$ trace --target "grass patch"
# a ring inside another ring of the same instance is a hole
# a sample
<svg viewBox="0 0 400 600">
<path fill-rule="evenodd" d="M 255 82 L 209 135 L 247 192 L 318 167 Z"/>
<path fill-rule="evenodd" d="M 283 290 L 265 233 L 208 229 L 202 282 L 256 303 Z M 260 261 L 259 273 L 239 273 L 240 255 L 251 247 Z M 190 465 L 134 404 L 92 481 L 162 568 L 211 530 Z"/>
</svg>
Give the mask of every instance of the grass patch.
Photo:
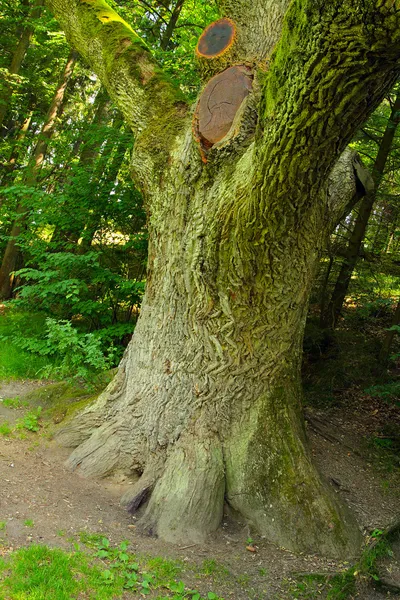
<svg viewBox="0 0 400 600">
<path fill-rule="evenodd" d="M 46 598 L 53 600 L 68 600 L 79 597 L 95 600 L 105 600 L 109 598 L 115 598 L 122 588 L 122 580 L 117 576 L 111 584 L 105 585 L 102 571 L 96 566 L 90 564 L 88 557 L 81 553 L 68 553 L 58 549 L 50 549 L 45 546 L 33 545 L 28 548 L 21 549 L 13 553 L 6 559 L 0 559 L 0 597 L 6 598 L 10 600 L 42 600 Z"/>
<path fill-rule="evenodd" d="M 34 527 L 34 521 L 30 519 L 28 519 L 24 521 L 24 525 L 27 527 L 31 527 L 30 528 Z"/>
<path fill-rule="evenodd" d="M 204 595 L 196 589 L 192 589 L 179 578 L 185 573 L 191 577 L 199 575 L 204 577 L 203 569 L 196 573 L 196 568 L 180 561 L 154 557 L 133 555 L 128 552 L 128 542 L 123 542 L 117 547 L 113 547 L 107 538 L 102 537 L 101 534 L 89 534 L 85 532 L 80 532 L 80 541 L 94 550 L 94 557 L 101 559 L 106 568 L 102 573 L 105 585 L 112 584 L 118 576 L 123 582 L 122 588 L 137 593 L 139 597 L 151 594 L 151 598 L 158 600 L 182 600 L 186 599 L 199 600 L 224 600 L 213 591 L 207 591 Z"/>
<path fill-rule="evenodd" d="M 39 406 L 36 410 L 28 412 L 23 418 L 18 421 L 16 428 L 18 430 L 24 429 L 28 431 L 34 432 L 38 432 L 40 428 L 40 424 L 39 421 L 42 410 L 43 409 Z"/>
<path fill-rule="evenodd" d="M 13 409 L 17 409 L 25 407 L 27 407 L 29 402 L 21 400 L 18 396 L 14 398 L 6 398 L 2 400 L 3 407 L 4 406 Z"/>
<path fill-rule="evenodd" d="M 2 435 L 6 437 L 10 435 L 12 431 L 12 430 L 8 422 L 5 422 L 0 424 L 0 435 Z"/>
</svg>

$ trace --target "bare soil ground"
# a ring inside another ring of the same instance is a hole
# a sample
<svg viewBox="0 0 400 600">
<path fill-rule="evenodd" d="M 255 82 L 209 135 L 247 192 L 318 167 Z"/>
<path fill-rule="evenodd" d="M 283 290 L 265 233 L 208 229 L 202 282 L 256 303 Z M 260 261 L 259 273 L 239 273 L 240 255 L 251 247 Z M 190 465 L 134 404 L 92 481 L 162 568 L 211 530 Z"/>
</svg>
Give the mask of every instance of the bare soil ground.
<svg viewBox="0 0 400 600">
<path fill-rule="evenodd" d="M 175 546 L 167 545 L 156 539 L 142 536 L 137 533 L 134 519 L 118 504 L 128 482 L 122 480 L 89 480 L 81 478 L 78 472 L 69 472 L 63 464 L 68 452 L 56 446 L 49 435 L 49 428 L 40 434 L 28 432 L 26 439 L 10 436 L 0 436 L 0 520 L 7 523 L 5 530 L 0 531 L 0 552 L 34 543 L 39 543 L 71 549 L 74 540 L 79 540 L 80 532 L 95 533 L 100 532 L 114 543 L 129 539 L 131 552 L 180 559 L 188 564 L 216 561 L 202 580 L 194 583 L 204 593 L 211 589 L 227 599 L 284 600 L 296 597 L 289 590 L 291 580 L 299 573 L 329 573 L 345 569 L 348 565 L 319 557 L 293 554 L 271 544 L 250 532 L 246 526 L 231 523 L 227 517 L 218 532 L 204 545 Z M 400 416 L 395 409 L 389 414 L 371 402 L 358 407 L 351 405 L 325 411 L 307 410 L 308 430 L 314 458 L 320 470 L 346 504 L 355 512 L 361 529 L 366 532 L 377 528 L 382 529 L 400 516 L 399 469 L 387 465 L 387 459 L 374 451 L 365 440 L 380 429 L 382 418 L 400 424 Z M 22 397 L 43 383 L 27 381 L 0 383 L 0 398 Z M 354 597 L 364 600 L 377 600 L 391 596 L 389 592 L 364 586 Z M 22 413 L 20 409 L 6 408 L 0 400 L 0 422 L 15 423 Z M 398 576 L 399 564 L 394 560 L 381 566 L 389 581 Z M 247 539 L 251 535 L 256 552 L 247 551 Z"/>
</svg>

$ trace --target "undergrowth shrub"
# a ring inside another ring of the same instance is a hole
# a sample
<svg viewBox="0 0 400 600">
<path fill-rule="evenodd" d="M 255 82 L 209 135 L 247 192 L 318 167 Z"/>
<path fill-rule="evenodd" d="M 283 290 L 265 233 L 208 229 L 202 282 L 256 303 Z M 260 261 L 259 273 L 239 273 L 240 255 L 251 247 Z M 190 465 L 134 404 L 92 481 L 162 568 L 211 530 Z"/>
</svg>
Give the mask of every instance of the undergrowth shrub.
<svg viewBox="0 0 400 600">
<path fill-rule="evenodd" d="M 103 351 L 102 340 L 93 333 L 81 333 L 73 327 L 70 321 L 46 318 L 45 324 L 46 328 L 44 335 L 37 337 L 29 337 L 13 336 L 12 341 L 23 350 L 37 355 L 51 358 L 47 366 L 42 368 L 42 377 L 70 378 L 87 380 L 94 374 L 102 372 L 108 369 L 115 363 L 118 352 L 111 344 L 106 355 Z"/>
</svg>

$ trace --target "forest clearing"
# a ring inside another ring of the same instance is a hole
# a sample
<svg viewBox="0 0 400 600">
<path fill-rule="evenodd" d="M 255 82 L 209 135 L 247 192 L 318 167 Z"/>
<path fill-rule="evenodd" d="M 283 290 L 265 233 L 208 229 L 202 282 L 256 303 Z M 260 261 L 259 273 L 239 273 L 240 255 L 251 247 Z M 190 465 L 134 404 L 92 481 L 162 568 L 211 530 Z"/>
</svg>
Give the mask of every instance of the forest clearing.
<svg viewBox="0 0 400 600">
<path fill-rule="evenodd" d="M 5 0 L 0 9 L 0 600 L 134 599 L 255 600 L 378 600 L 400 594 L 400 132 L 400 5 L 397 0 L 335 1 L 299 0 Z"/>
</svg>

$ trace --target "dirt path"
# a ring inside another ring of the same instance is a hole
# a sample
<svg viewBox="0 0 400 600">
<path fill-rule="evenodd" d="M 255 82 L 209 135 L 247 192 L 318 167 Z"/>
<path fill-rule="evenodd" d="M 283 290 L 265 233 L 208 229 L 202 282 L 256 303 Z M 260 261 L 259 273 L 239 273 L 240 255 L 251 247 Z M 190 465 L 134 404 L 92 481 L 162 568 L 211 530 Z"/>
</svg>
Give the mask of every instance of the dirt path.
<svg viewBox="0 0 400 600">
<path fill-rule="evenodd" d="M 200 563 L 212 560 L 229 570 L 229 576 L 214 578 L 213 590 L 226 598 L 265 600 L 293 598 L 287 591 L 287 582 L 294 572 L 325 572 L 336 571 L 347 566 L 315 556 L 300 556 L 284 551 L 256 537 L 257 553 L 246 551 L 246 539 L 250 536 L 247 527 L 234 526 L 227 521 L 206 545 L 182 547 L 166 545 L 156 539 L 140 536 L 135 529 L 135 520 L 119 505 L 119 499 L 125 490 L 124 481 L 94 481 L 81 478 L 77 472 L 71 473 L 63 465 L 67 452 L 42 435 L 28 432 L 25 440 L 0 435 L 0 520 L 7 523 L 5 530 L 0 532 L 4 545 L 14 548 L 36 542 L 70 549 L 73 541 L 79 539 L 80 532 L 102 533 L 116 544 L 125 539 L 130 541 L 132 552 L 182 559 L 189 563 Z M 338 416 L 331 415 L 328 423 L 321 414 L 313 414 L 310 418 L 309 432 L 315 459 L 326 478 L 330 480 L 336 491 L 355 512 L 362 528 L 370 529 L 383 527 L 399 514 L 399 492 L 387 473 L 384 477 L 375 470 L 358 449 L 361 444 L 357 433 L 349 434 L 347 421 L 337 422 Z M 18 382 L 0 386 L 0 398 L 16 396 L 22 397 L 39 384 L 32 382 Z M 22 415 L 20 410 L 7 408 L 0 403 L 0 423 L 5 420 L 13 422 Z M 364 590 L 358 597 L 364 600 L 377 600 L 385 597 L 373 590 Z"/>
</svg>

